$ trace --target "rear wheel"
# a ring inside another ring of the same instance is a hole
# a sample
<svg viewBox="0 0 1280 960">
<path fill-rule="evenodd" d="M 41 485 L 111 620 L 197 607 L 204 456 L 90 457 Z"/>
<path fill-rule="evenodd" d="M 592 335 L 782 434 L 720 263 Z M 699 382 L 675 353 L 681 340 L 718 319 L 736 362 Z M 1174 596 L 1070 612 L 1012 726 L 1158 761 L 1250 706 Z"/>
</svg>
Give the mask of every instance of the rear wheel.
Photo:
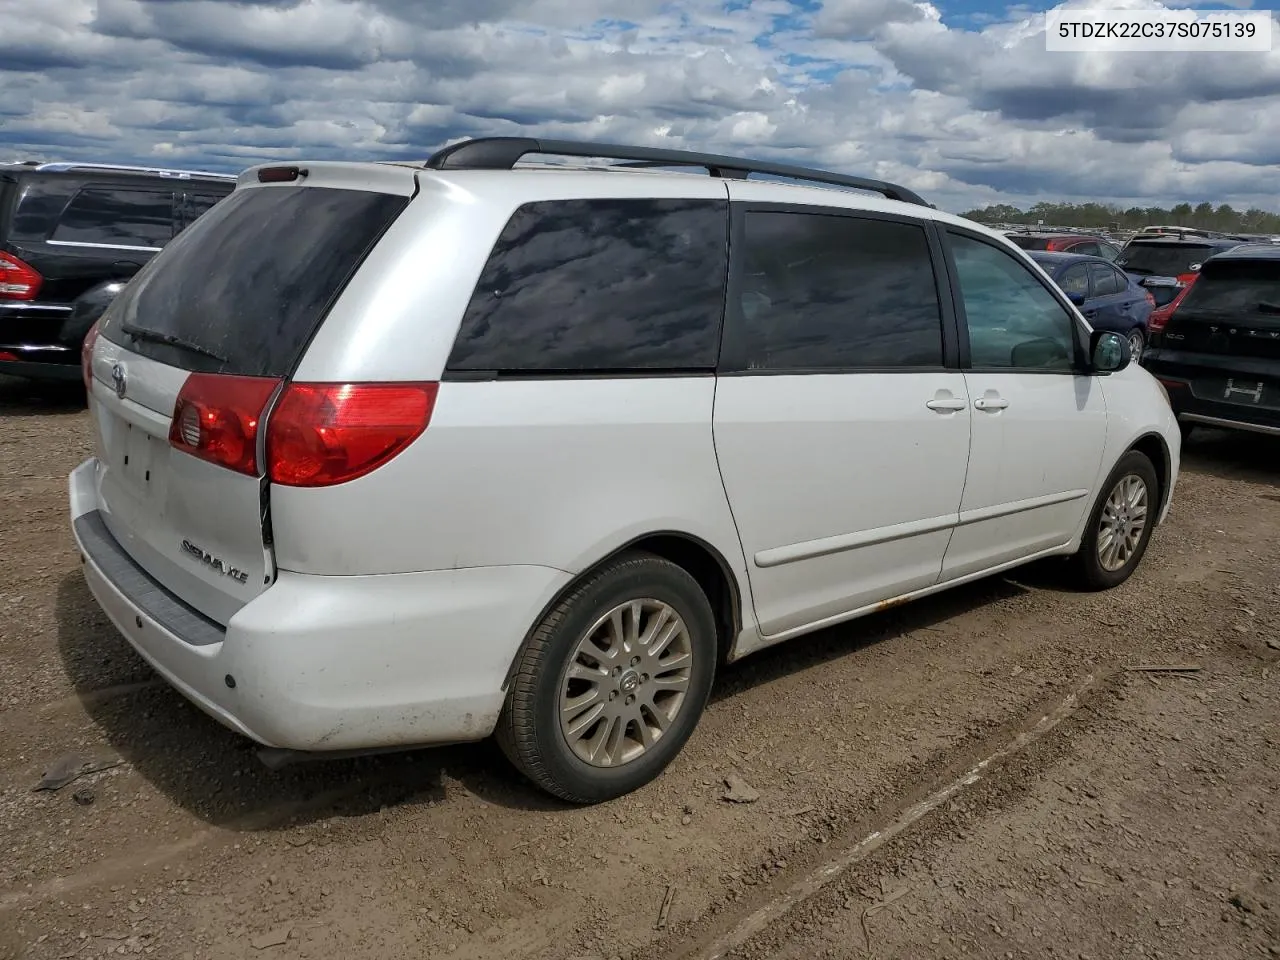
<svg viewBox="0 0 1280 960">
<path fill-rule="evenodd" d="M 1130 332 L 1128 337 L 1131 354 L 1131 362 L 1135 364 L 1140 363 L 1145 347 L 1145 337 L 1143 333 L 1140 329 L 1135 329 Z"/>
<path fill-rule="evenodd" d="M 1077 581 L 1086 589 L 1101 590 L 1117 586 L 1129 578 L 1145 553 L 1158 512 L 1159 502 L 1158 480 L 1151 461 L 1139 451 L 1129 451 L 1120 460 L 1108 478 L 1093 509 L 1079 550 L 1073 559 Z"/>
<path fill-rule="evenodd" d="M 697 582 L 682 567 L 647 553 L 628 553 L 593 574 L 545 616 L 521 654 L 496 733 L 500 747 L 517 768 L 536 785 L 562 799 L 577 803 L 597 803 L 631 792 L 656 777 L 681 750 L 700 718 L 712 685 L 717 655 L 716 629 L 711 607 Z"/>
</svg>

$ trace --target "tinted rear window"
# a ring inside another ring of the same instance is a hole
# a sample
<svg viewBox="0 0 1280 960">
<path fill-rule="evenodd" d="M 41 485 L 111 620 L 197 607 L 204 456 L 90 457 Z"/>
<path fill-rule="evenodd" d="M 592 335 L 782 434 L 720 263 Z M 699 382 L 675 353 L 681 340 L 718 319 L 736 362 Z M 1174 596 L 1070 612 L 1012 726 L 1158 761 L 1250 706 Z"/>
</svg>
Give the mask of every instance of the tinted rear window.
<svg viewBox="0 0 1280 960">
<path fill-rule="evenodd" d="M 1132 243 L 1123 250 L 1115 262 L 1123 269 L 1140 275 L 1173 276 L 1190 272 L 1192 264 L 1197 264 L 1222 249 L 1214 246 L 1190 243 L 1189 244 L 1167 243 Z"/>
<path fill-rule="evenodd" d="M 112 341 L 164 363 L 195 370 L 261 376 L 285 376 L 290 372 L 330 305 L 369 250 L 409 201 L 405 197 L 355 190 L 289 186 L 245 189 L 234 193 L 197 220 L 145 266 L 107 312 L 102 331 Z M 126 325 L 184 341 L 185 348 L 129 336 Z"/>
<path fill-rule="evenodd" d="M 1256 261 L 1221 261 L 1209 264 L 1188 292 L 1177 312 L 1187 314 L 1198 312 L 1244 316 L 1267 316 L 1280 319 L 1280 260 L 1260 260 Z"/>
<path fill-rule="evenodd" d="M 172 238 L 174 231 L 174 197 L 171 189 L 152 189 L 110 185 L 87 186 L 79 191 L 64 210 L 50 239 L 60 243 L 159 248 Z"/>
<path fill-rule="evenodd" d="M 1047 250 L 1049 243 L 1048 239 L 1024 236 L 1020 235 L 1011 235 L 1007 238 L 1017 246 L 1025 250 Z"/>
<path fill-rule="evenodd" d="M 448 364 L 449 370 L 506 373 L 571 373 L 712 370 L 717 362 L 727 266 L 728 212 L 727 201 L 688 199 L 587 199 L 533 202 L 520 206 L 504 228 L 474 290 Z"/>
</svg>

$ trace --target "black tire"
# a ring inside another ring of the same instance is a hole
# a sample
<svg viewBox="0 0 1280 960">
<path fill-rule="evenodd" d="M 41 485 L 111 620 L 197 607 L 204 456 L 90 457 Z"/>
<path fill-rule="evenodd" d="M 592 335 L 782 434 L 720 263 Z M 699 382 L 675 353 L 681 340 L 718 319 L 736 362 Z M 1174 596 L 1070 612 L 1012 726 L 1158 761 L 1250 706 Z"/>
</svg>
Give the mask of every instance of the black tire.
<svg viewBox="0 0 1280 960">
<path fill-rule="evenodd" d="M 599 803 L 633 791 L 657 777 L 682 749 L 701 716 L 712 687 L 718 653 L 715 619 L 707 598 L 692 575 L 679 566 L 657 556 L 632 551 L 609 562 L 586 578 L 549 612 L 533 632 L 519 658 L 495 732 L 496 741 L 513 765 L 535 785 L 560 799 L 579 804 Z M 687 628 L 691 658 L 687 691 L 667 730 L 644 752 L 632 760 L 613 767 L 593 766 L 574 752 L 559 725 L 560 696 L 567 668 L 592 624 L 619 605 L 638 598 L 655 599 L 677 612 Z"/>
<path fill-rule="evenodd" d="M 1132 450 L 1122 456 L 1105 482 L 1091 511 L 1080 548 L 1072 559 L 1074 578 L 1080 587 L 1089 590 L 1103 590 L 1118 586 L 1129 578 L 1145 554 L 1160 509 L 1161 497 L 1157 475 L 1149 458 L 1141 452 Z M 1098 545 L 1102 515 L 1108 499 L 1120 482 L 1131 475 L 1139 479 L 1146 485 L 1146 523 L 1135 549 L 1120 568 L 1108 571 L 1102 564 L 1098 552 Z"/>
</svg>

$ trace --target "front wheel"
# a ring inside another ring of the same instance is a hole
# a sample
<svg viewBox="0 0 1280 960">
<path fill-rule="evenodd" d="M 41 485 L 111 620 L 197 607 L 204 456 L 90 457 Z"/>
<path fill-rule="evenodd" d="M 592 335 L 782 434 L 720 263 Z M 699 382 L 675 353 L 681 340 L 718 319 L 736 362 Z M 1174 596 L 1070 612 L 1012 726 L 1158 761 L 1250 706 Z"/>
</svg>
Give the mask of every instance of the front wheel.
<svg viewBox="0 0 1280 960">
<path fill-rule="evenodd" d="M 675 758 L 695 728 L 711 691 L 718 650 L 714 617 L 707 598 L 694 578 L 681 567 L 649 553 L 627 553 L 595 572 L 546 615 L 522 651 L 496 731 L 499 746 L 518 769 L 536 785 L 559 798 L 576 803 L 596 803 L 629 793 L 655 778 Z"/>
<path fill-rule="evenodd" d="M 1159 489 L 1155 470 L 1148 457 L 1137 451 L 1129 451 L 1119 461 L 1104 484 L 1100 495 L 1091 512 L 1080 548 L 1073 559 L 1077 581 L 1086 589 L 1101 590 L 1118 586 L 1129 578 L 1145 553 L 1159 510 Z"/>
</svg>

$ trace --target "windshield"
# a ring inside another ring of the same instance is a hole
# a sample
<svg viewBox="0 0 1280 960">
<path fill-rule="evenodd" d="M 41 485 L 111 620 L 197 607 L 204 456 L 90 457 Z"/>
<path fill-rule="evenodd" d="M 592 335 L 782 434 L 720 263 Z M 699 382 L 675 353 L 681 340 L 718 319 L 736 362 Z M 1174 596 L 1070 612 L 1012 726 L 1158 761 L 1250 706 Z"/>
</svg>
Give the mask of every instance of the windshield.
<svg viewBox="0 0 1280 960">
<path fill-rule="evenodd" d="M 1191 272 L 1192 264 L 1199 264 L 1221 249 L 1205 244 L 1157 242 L 1150 243 L 1132 242 L 1121 252 L 1115 263 L 1123 269 L 1138 275 L 1175 276 Z"/>
<path fill-rule="evenodd" d="M 241 188 L 204 214 L 143 268 L 103 317 L 102 335 L 134 352 L 168 364 L 202 372 L 279 377 L 289 374 L 329 307 L 373 245 L 409 202 L 405 197 L 367 191 L 318 187 Z"/>
</svg>

